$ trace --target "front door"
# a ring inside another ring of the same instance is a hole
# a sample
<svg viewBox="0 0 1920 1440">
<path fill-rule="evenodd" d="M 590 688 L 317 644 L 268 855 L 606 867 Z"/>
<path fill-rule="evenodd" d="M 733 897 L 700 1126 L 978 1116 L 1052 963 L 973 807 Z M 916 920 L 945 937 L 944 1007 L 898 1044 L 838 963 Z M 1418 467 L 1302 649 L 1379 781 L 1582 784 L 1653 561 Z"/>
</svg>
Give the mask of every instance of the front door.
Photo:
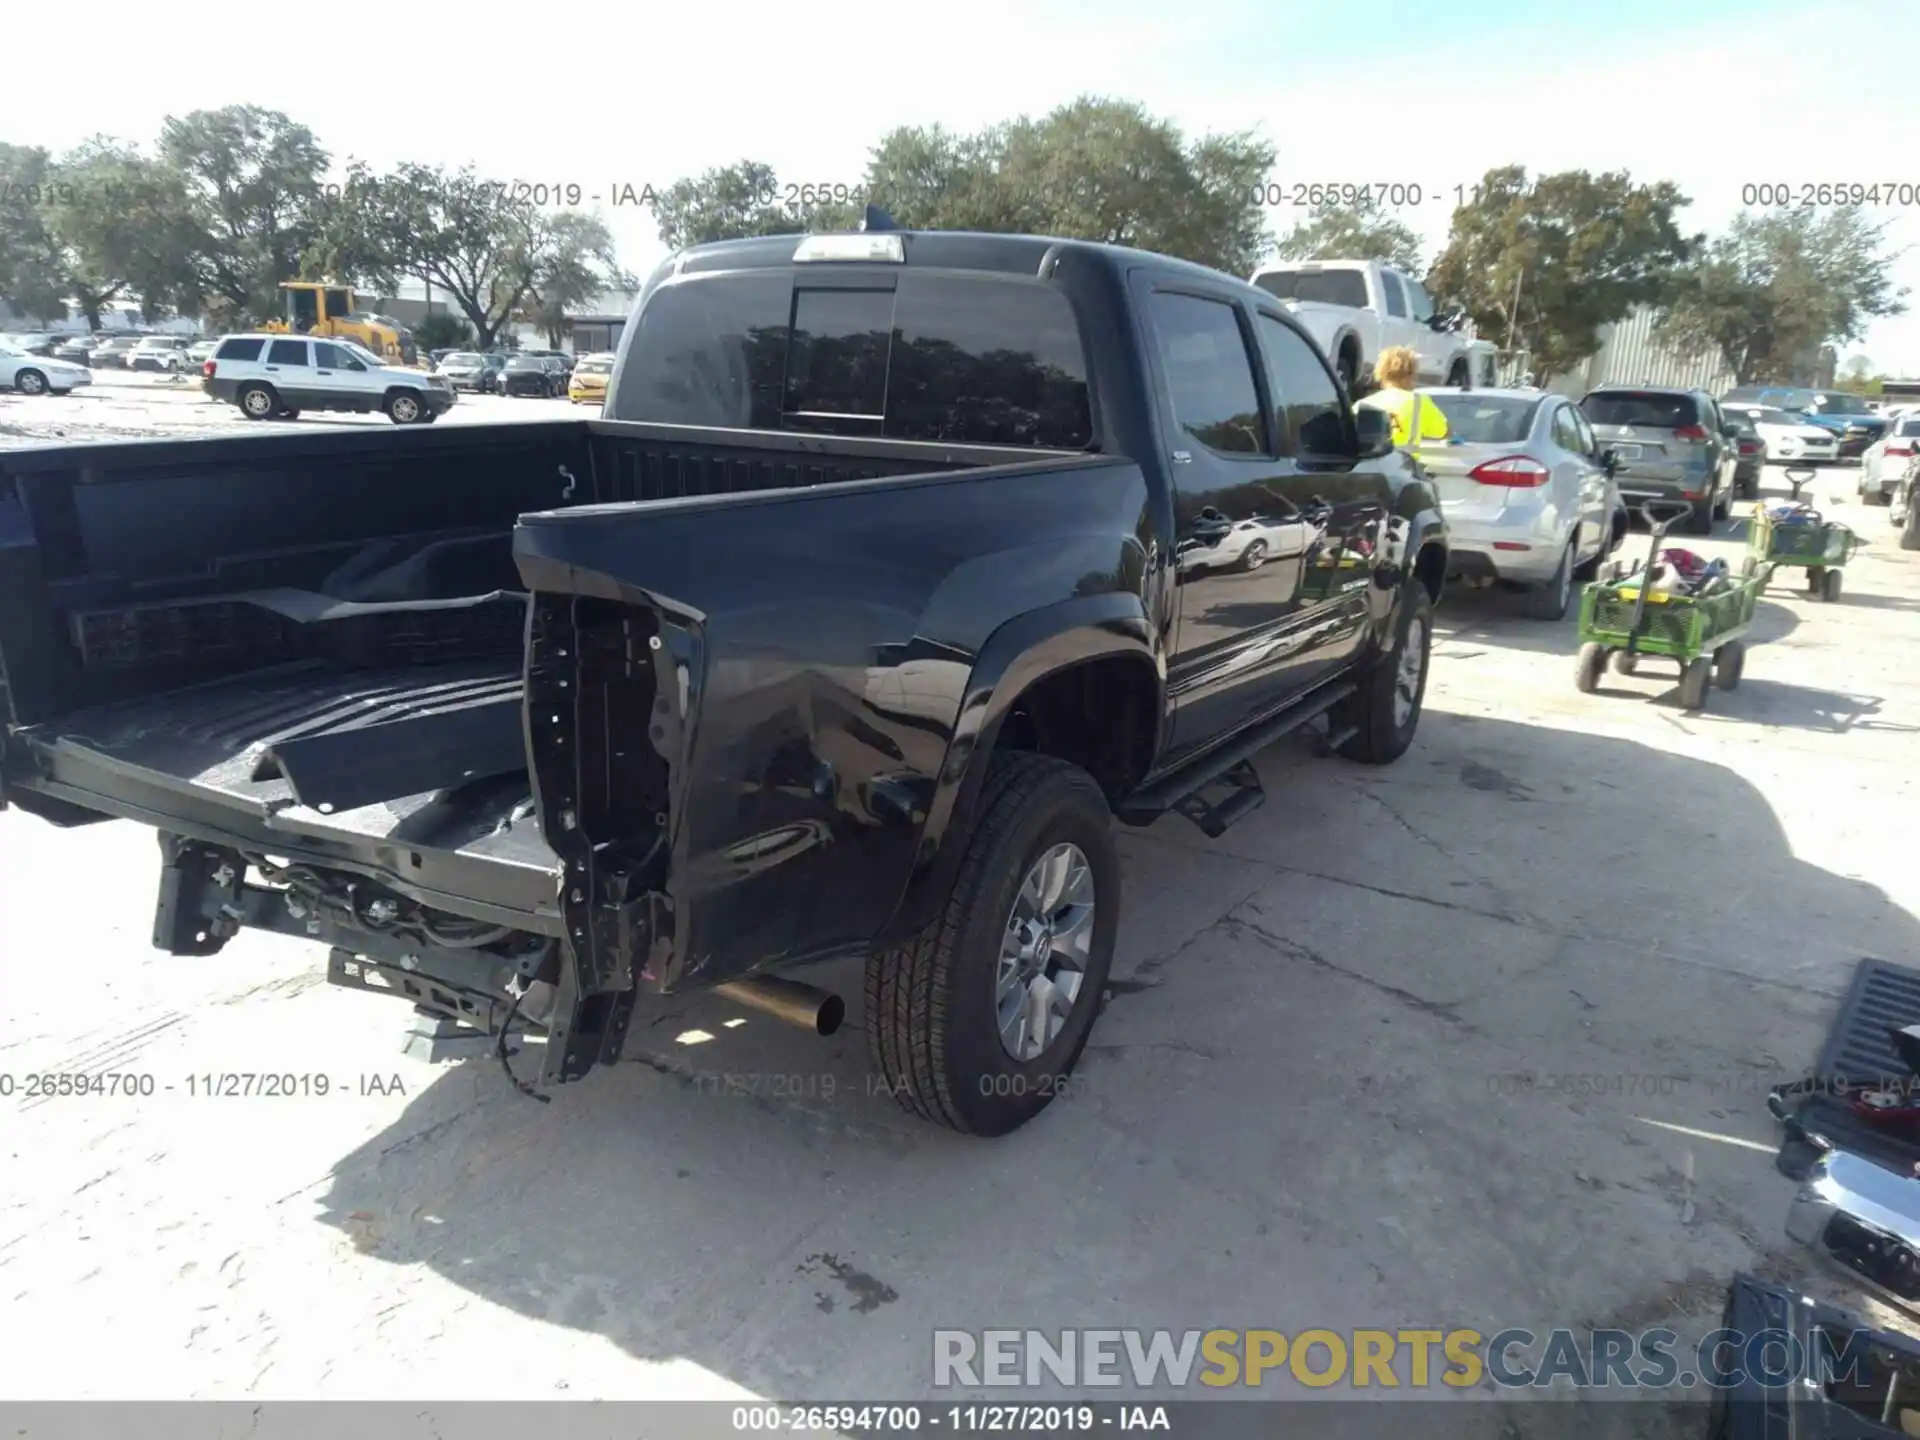
<svg viewBox="0 0 1920 1440">
<path fill-rule="evenodd" d="M 314 343 L 315 391 L 326 392 L 324 400 L 316 399 L 316 405 L 323 404 L 330 408 L 376 408 L 377 387 L 365 365 L 340 346 L 331 342 L 319 341 Z"/>
</svg>

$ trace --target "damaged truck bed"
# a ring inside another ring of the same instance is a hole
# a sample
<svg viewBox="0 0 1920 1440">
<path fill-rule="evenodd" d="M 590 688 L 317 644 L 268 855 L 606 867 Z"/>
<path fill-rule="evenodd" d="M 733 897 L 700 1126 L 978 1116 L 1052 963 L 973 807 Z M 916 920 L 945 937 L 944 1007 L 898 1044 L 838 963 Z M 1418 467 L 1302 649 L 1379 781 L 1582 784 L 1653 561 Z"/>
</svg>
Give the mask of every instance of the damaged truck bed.
<svg viewBox="0 0 1920 1440">
<path fill-rule="evenodd" d="M 868 1052 L 892 1093 L 920 1116 L 974 1133 L 1004 1133 L 1038 1114 L 1081 1052 L 1102 1000 L 1120 915 L 1114 827 L 1177 810 L 1215 836 L 1262 799 L 1249 756 L 1290 730 L 1324 723 L 1328 748 L 1376 764 L 1403 753 L 1417 723 L 1446 532 L 1430 487 L 1392 448 L 1376 411 L 1354 417 L 1324 358 L 1271 298 L 1231 277 L 1141 252 L 1043 238 L 895 232 L 766 238 L 694 248 L 663 264 L 644 288 L 599 419 L 379 432 L 306 429 L 224 439 L 0 452 L 0 803 L 67 827 L 126 817 L 160 832 L 154 944 L 177 955 L 209 955 L 248 926 L 325 944 L 332 981 L 408 998 L 440 1035 L 544 1037 L 539 1079 L 569 1081 L 618 1056 L 640 997 L 706 986 L 826 1033 L 845 1007 L 790 973 L 829 957 L 864 956 Z"/>
</svg>

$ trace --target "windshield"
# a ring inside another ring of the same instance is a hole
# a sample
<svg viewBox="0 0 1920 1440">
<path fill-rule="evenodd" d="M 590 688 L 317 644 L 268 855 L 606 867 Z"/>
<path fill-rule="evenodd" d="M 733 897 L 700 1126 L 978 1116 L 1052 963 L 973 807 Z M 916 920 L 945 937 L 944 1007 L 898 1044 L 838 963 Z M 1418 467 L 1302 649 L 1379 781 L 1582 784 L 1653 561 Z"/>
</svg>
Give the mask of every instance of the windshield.
<svg viewBox="0 0 1920 1440">
<path fill-rule="evenodd" d="M 484 363 L 482 356 L 477 353 L 467 352 L 456 352 L 446 356 L 443 363 L 450 366 L 460 366 L 467 367 L 478 366 Z"/>
<path fill-rule="evenodd" d="M 1775 425 L 1800 425 L 1806 423 L 1804 415 L 1774 407 L 1760 407 L 1741 412 L 1756 423 Z"/>
<path fill-rule="evenodd" d="M 0 354 L 15 356 L 20 356 L 26 353 L 14 345 L 10 340 L 0 339 Z"/>
<path fill-rule="evenodd" d="M 1487 396 L 1470 394 L 1427 395 L 1440 409 L 1446 420 L 1450 439 L 1457 442 L 1479 444 L 1513 444 L 1523 442 L 1531 432 L 1534 420 L 1542 401 L 1536 398 Z"/>
<path fill-rule="evenodd" d="M 1817 397 L 1818 407 L 1822 412 L 1830 415 L 1869 416 L 1875 414 L 1862 397 L 1840 392 L 1825 392 Z"/>
<path fill-rule="evenodd" d="M 612 367 L 612 362 L 608 360 L 600 360 L 591 359 L 580 362 L 576 367 L 576 373 L 585 375 L 600 374 L 610 374 Z"/>
<path fill-rule="evenodd" d="M 1920 419 L 1905 419 L 1899 422 L 1898 435 L 1903 438 L 1920 436 Z"/>
<path fill-rule="evenodd" d="M 545 368 L 544 362 L 536 358 L 521 357 L 513 359 L 507 362 L 506 368 L 517 371 L 540 370 Z"/>
<path fill-rule="evenodd" d="M 1366 280 L 1360 272 L 1343 270 L 1304 271 L 1294 270 L 1276 270 L 1257 275 L 1254 284 L 1277 298 L 1365 308 L 1367 302 Z"/>
<path fill-rule="evenodd" d="M 1691 396 L 1649 392 L 1622 391 L 1590 394 L 1581 403 L 1581 409 L 1593 424 L 1616 426 L 1634 426 L 1674 429 L 1697 424 L 1699 419 Z"/>
</svg>

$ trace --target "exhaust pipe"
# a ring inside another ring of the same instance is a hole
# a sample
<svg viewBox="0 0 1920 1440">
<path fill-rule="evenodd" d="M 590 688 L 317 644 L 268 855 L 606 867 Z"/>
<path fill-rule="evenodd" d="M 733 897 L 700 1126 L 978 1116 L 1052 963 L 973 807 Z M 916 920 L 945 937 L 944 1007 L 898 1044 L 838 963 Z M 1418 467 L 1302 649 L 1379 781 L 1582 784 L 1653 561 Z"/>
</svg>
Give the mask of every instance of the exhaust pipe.
<svg viewBox="0 0 1920 1440">
<path fill-rule="evenodd" d="M 830 1036 L 838 1030 L 845 1017 L 845 1004 L 839 997 L 810 985 L 785 979 L 767 977 L 725 983 L 714 987 L 716 993 L 822 1037 Z"/>
</svg>

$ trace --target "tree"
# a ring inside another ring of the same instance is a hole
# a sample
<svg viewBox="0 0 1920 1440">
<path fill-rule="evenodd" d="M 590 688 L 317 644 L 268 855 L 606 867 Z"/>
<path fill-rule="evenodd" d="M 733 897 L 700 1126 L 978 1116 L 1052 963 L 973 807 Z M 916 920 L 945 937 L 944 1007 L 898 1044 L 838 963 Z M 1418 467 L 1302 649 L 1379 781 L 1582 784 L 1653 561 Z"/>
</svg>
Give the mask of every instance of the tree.
<svg viewBox="0 0 1920 1440">
<path fill-rule="evenodd" d="M 138 296 L 144 319 L 156 320 L 170 308 L 194 309 L 199 287 L 191 259 L 198 229 L 186 181 L 175 169 L 116 142 L 101 138 L 89 141 L 60 161 L 55 202 L 46 216 L 62 257 L 65 291 L 91 330 L 98 328 L 101 311 L 114 300 Z"/>
<path fill-rule="evenodd" d="M 1740 382 L 1808 383 L 1814 376 L 1821 347 L 1859 339 L 1871 319 L 1905 312 L 1906 290 L 1896 287 L 1889 270 L 1897 256 L 1883 248 L 1884 226 L 1872 223 L 1857 205 L 1827 209 L 1744 211 L 1687 271 L 1663 311 L 1659 334 L 1685 354 L 1721 352 Z"/>
<path fill-rule="evenodd" d="M 558 348 L 566 334 L 568 313 L 613 288 L 630 291 L 638 287 L 635 278 L 620 267 L 610 233 L 601 218 L 573 210 L 536 219 L 532 284 L 519 313 L 546 334 L 550 348 Z"/>
<path fill-rule="evenodd" d="M 191 201 L 195 232 L 192 256 L 194 289 L 217 310 L 237 320 L 274 316 L 280 311 L 279 283 L 299 276 L 302 257 L 314 241 L 322 178 L 331 162 L 311 131 L 282 113 L 247 104 L 167 118 L 158 141 L 161 158 L 183 176 Z"/>
<path fill-rule="evenodd" d="M 1274 165 L 1274 149 L 1248 132 L 1188 139 L 1173 123 L 1154 118 L 1136 103 L 1084 96 L 1037 119 L 1022 117 L 968 136 L 938 128 L 900 128 L 884 136 L 870 156 L 866 185 L 873 199 L 903 224 L 918 228 L 967 229 L 1054 235 L 1153 249 L 1242 275 L 1250 274 L 1271 244 L 1251 195 Z"/>
<path fill-rule="evenodd" d="M 1429 287 L 1467 309 L 1482 332 L 1531 353 L 1534 369 L 1544 377 L 1567 373 L 1599 350 L 1599 328 L 1625 318 L 1638 306 L 1667 299 L 1674 270 L 1692 257 L 1699 241 L 1680 232 L 1674 216 L 1690 202 L 1670 181 L 1638 186 L 1626 172 L 1565 171 L 1530 179 L 1522 166 L 1507 166 L 1488 171 L 1470 201 L 1456 208 L 1448 241 L 1429 276 Z"/>
<path fill-rule="evenodd" d="M 467 348 L 473 344 L 473 331 L 463 319 L 438 311 L 427 313 L 420 323 L 412 327 L 417 345 L 423 351 Z"/>
<path fill-rule="evenodd" d="M 772 167 L 756 161 L 743 160 L 681 180 L 646 197 L 663 243 L 673 250 L 725 239 L 803 233 L 811 229 L 852 229 L 859 211 L 850 194 L 831 192 L 825 201 L 802 205 L 800 187 L 782 187 Z"/>
<path fill-rule="evenodd" d="M 1285 260 L 1356 259 L 1376 260 L 1413 276 L 1423 273 L 1420 239 L 1412 229 L 1373 206 L 1327 203 L 1312 207 L 1307 217 L 1278 240 L 1277 255 Z"/>
<path fill-rule="evenodd" d="M 1250 194 L 1274 166 L 1273 148 L 1247 133 L 1188 138 L 1172 123 L 1156 119 L 1131 102 L 1084 96 L 1037 119 L 1023 117 L 967 135 L 934 127 L 903 127 L 884 134 L 872 151 L 861 183 L 829 187 L 824 201 L 809 203 L 803 187 L 797 198 L 764 163 L 744 161 L 677 182 L 650 199 L 663 242 L 674 248 L 728 238 L 854 228 L 867 197 L 909 228 L 1051 234 L 1154 249 L 1241 274 L 1249 274 L 1271 243 Z"/>
<path fill-rule="evenodd" d="M 507 322 L 524 308 L 544 265 L 557 263 L 556 233 L 578 240 L 593 233 L 569 226 L 558 232 L 525 197 L 466 168 L 453 172 L 410 162 L 383 176 L 356 161 L 351 164 L 338 196 L 322 207 L 316 239 L 305 256 L 309 271 L 350 277 L 358 284 L 393 289 L 401 277 L 411 277 L 449 298 L 471 324 L 479 347 L 490 348 Z"/>
<path fill-rule="evenodd" d="M 45 149 L 0 143 L 0 299 L 23 314 L 45 318 L 64 315 L 65 287 L 65 261 L 60 243 L 47 223 L 53 200 L 59 193 L 54 161 Z"/>
</svg>

